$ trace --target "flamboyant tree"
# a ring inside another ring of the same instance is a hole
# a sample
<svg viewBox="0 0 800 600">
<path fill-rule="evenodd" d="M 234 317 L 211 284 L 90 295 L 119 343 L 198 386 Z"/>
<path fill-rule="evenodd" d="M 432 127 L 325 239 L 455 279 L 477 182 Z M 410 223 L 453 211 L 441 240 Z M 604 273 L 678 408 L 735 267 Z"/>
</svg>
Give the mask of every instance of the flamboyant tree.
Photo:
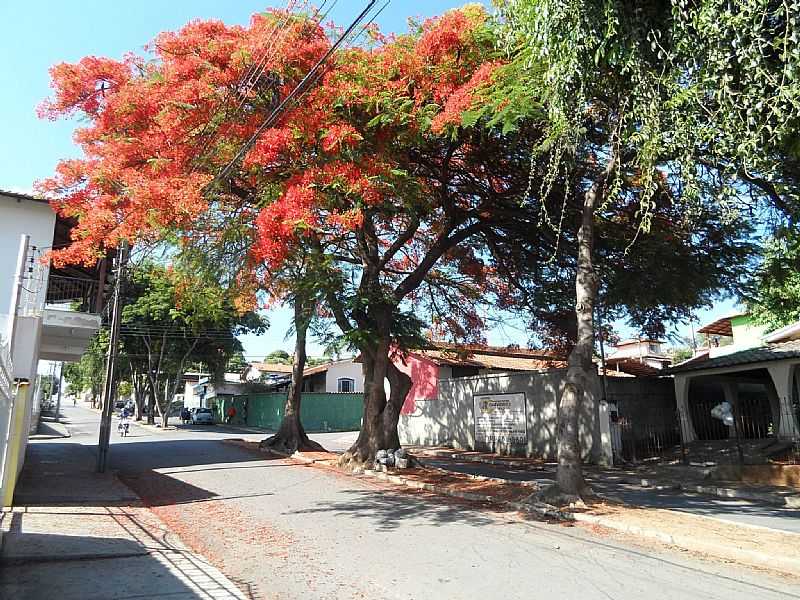
<svg viewBox="0 0 800 600">
<path fill-rule="evenodd" d="M 179 31 L 157 37 L 147 58 L 129 55 L 121 61 L 92 57 L 53 68 L 54 98 L 42 105 L 42 114 L 52 118 L 81 113 L 90 123 L 75 134 L 85 157 L 60 163 L 55 177 L 41 184 L 62 214 L 78 218 L 72 246 L 54 253 L 54 261 L 88 261 L 121 238 L 144 241 L 175 234 L 180 244 L 220 247 L 219 262 L 232 268 L 227 281 L 252 295 L 259 289 L 271 294 L 272 279 L 258 274 L 279 272 L 294 259 L 299 245 L 325 259 L 326 309 L 335 319 L 348 341 L 362 353 L 365 375 L 364 429 L 350 454 L 358 460 L 368 459 L 378 448 L 397 445 L 397 419 L 410 381 L 392 365 L 391 355 L 417 334 L 422 323 L 413 312 L 448 300 L 460 310 L 439 320 L 471 334 L 481 328 L 477 314 L 468 308 L 492 275 L 478 251 L 463 246 L 502 219 L 512 218 L 526 181 L 532 134 L 521 126 L 514 133 L 463 121 L 480 91 L 490 85 L 501 60 L 484 8 L 474 4 L 419 25 L 408 35 L 386 38 L 372 30 L 370 47 L 342 49 L 332 56 L 325 71 L 298 103 L 290 103 L 272 127 L 262 128 L 265 119 L 332 44 L 313 16 L 274 11 L 254 16 L 248 27 L 229 27 L 219 22 L 193 22 Z M 388 399 L 383 382 L 392 382 Z"/>
</svg>

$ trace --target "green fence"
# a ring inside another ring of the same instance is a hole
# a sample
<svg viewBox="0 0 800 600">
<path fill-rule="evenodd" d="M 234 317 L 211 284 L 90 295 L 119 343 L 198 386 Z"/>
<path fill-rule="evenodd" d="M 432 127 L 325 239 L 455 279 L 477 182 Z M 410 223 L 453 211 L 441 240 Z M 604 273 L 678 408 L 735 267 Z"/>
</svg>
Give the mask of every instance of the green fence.
<svg viewBox="0 0 800 600">
<path fill-rule="evenodd" d="M 360 430 L 363 407 L 363 393 L 302 393 L 301 420 L 306 431 L 311 433 Z M 228 409 L 232 403 L 236 410 L 236 415 L 231 423 L 262 428 L 274 431 L 278 429 L 283 416 L 286 393 L 260 393 L 235 396 L 218 396 L 214 405 L 215 419 L 219 422 L 224 422 Z"/>
</svg>

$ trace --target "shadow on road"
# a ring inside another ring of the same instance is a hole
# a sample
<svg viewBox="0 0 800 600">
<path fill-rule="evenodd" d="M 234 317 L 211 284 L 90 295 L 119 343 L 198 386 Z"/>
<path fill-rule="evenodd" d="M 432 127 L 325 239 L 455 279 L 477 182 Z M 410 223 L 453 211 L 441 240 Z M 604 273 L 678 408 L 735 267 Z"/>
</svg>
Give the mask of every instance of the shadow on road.
<svg viewBox="0 0 800 600">
<path fill-rule="evenodd" d="M 462 501 L 437 496 L 427 499 L 417 493 L 398 489 L 390 492 L 356 489 L 349 489 L 342 492 L 351 498 L 345 501 L 321 502 L 313 508 L 292 511 L 286 514 L 301 514 L 332 513 L 339 517 L 368 520 L 379 530 L 392 530 L 408 523 L 409 519 L 422 520 L 425 524 L 439 526 L 457 522 L 462 524 L 479 525 L 489 525 L 497 522 L 490 515 L 479 512 L 472 506 Z"/>
</svg>

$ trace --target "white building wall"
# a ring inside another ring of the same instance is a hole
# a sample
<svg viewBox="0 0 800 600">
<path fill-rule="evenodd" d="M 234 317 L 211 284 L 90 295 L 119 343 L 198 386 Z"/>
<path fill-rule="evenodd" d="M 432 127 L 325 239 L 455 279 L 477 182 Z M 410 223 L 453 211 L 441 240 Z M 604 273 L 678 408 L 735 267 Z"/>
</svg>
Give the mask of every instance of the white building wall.
<svg viewBox="0 0 800 600">
<path fill-rule="evenodd" d="M 0 193 L 0 331 L 6 332 L 13 282 L 21 234 L 30 235 L 30 245 L 47 251 L 52 245 L 56 215 L 48 203 L 22 199 Z"/>
<path fill-rule="evenodd" d="M 349 378 L 354 380 L 354 392 L 364 392 L 364 377 L 361 363 L 355 363 L 352 359 L 337 362 L 330 364 L 326 373 L 326 392 L 338 392 L 338 380 L 341 378 Z"/>
</svg>

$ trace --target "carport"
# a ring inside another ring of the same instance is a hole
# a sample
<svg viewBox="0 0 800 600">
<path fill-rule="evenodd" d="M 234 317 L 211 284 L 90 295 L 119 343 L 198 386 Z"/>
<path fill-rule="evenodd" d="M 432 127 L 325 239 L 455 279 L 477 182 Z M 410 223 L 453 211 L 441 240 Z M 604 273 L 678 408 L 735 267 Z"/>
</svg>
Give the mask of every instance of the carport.
<svg viewBox="0 0 800 600">
<path fill-rule="evenodd" d="M 726 439 L 734 437 L 733 427 L 728 427 L 710 415 L 710 409 L 723 401 L 729 402 L 734 409 L 743 439 L 776 437 L 787 440 L 800 441 L 800 427 L 798 423 L 800 408 L 800 339 L 743 350 L 712 358 L 693 359 L 675 366 L 670 371 L 674 376 L 675 392 L 684 444 L 698 440 Z"/>
</svg>

